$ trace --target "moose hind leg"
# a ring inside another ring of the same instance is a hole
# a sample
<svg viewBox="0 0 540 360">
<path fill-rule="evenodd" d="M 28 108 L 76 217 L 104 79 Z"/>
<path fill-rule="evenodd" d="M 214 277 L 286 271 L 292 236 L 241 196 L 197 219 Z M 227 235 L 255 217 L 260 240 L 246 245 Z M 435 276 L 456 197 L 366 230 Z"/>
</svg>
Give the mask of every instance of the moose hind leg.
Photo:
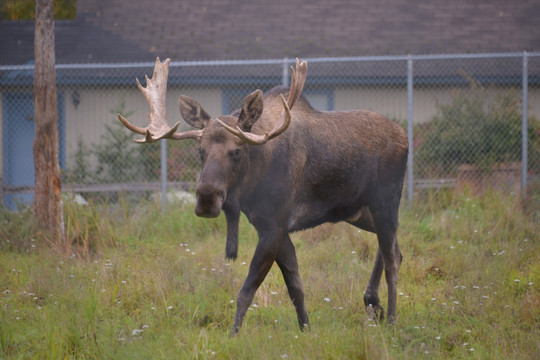
<svg viewBox="0 0 540 360">
<path fill-rule="evenodd" d="M 378 291 L 382 274 L 384 268 L 384 264 L 380 250 L 378 250 L 376 256 L 375 262 L 369 282 L 363 298 L 369 317 L 374 319 L 381 320 L 384 318 L 384 310 L 380 303 Z M 371 212 L 368 207 L 364 207 L 352 218 L 348 219 L 348 222 L 352 225 L 358 228 L 374 233 L 376 233 L 375 224 Z"/>
<path fill-rule="evenodd" d="M 384 264 L 380 250 L 378 250 L 376 256 L 375 262 L 369 282 L 368 286 L 364 294 L 363 300 L 366 307 L 366 310 L 370 318 L 377 320 L 384 320 L 384 308 L 380 304 L 378 292 L 384 266 Z"/>
<path fill-rule="evenodd" d="M 299 326 L 302 331 L 309 326 L 309 322 L 304 300 L 304 294 L 303 285 L 299 273 L 297 259 L 294 246 L 288 234 L 286 234 L 280 246 L 276 261 L 281 270 L 291 299 L 294 305 L 297 315 Z"/>
<path fill-rule="evenodd" d="M 398 273 L 402 260 L 402 255 L 399 249 L 397 238 L 397 229 L 398 225 L 397 212 L 397 205 L 396 207 L 379 213 L 375 213 L 374 217 L 377 229 L 377 234 L 379 245 L 379 250 L 382 259 L 388 291 L 388 322 L 395 322 L 396 311 L 397 291 Z M 379 266 L 376 261 L 376 267 Z"/>
</svg>

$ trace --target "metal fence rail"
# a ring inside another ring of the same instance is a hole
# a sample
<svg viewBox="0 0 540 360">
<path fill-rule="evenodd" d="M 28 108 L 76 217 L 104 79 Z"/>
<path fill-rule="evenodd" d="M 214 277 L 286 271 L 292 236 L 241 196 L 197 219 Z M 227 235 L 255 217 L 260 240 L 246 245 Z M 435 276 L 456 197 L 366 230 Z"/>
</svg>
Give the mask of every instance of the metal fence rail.
<svg viewBox="0 0 540 360">
<path fill-rule="evenodd" d="M 474 192 L 481 192 L 491 186 L 519 193 L 540 176 L 540 53 L 518 53 L 384 56 L 306 59 L 310 68 L 304 94 L 313 106 L 321 110 L 367 109 L 379 112 L 399 123 L 407 130 L 410 144 L 405 193 L 410 202 L 421 189 L 444 187 L 470 188 Z M 115 115 L 120 112 L 139 125 L 145 125 L 148 108 L 136 86 L 135 79 L 152 73 L 154 62 L 130 64 L 57 64 L 60 149 L 60 160 L 65 188 L 97 201 L 114 201 L 118 192 L 147 196 L 161 192 L 163 201 L 168 190 L 188 188 L 196 179 L 200 164 L 193 141 L 174 142 L 168 141 L 142 146 L 133 144 L 133 135 L 118 123 Z M 270 59 L 266 60 L 171 62 L 170 67 L 167 111 L 172 122 L 180 117 L 176 102 L 180 93 L 196 98 L 212 116 L 229 113 L 239 107 L 244 96 L 258 88 L 266 91 L 274 86 L 288 84 L 291 59 Z M 15 209 L 18 202 L 31 203 L 34 182 L 32 144 L 34 132 L 33 113 L 33 65 L 0 66 L 0 99 L 2 132 L 0 152 L 2 161 L 0 196 L 5 207 Z"/>
</svg>

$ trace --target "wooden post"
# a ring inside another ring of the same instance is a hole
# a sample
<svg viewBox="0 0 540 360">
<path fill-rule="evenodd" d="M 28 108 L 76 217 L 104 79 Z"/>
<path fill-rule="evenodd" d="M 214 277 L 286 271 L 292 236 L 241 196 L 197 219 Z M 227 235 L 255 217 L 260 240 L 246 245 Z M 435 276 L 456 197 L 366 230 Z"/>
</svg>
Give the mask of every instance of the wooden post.
<svg viewBox="0 0 540 360">
<path fill-rule="evenodd" d="M 59 149 L 58 128 L 58 118 L 55 65 L 54 19 L 53 0 L 36 0 L 35 38 L 34 47 L 35 59 L 34 82 L 35 117 L 35 137 L 33 145 L 33 149 L 35 172 L 35 183 L 34 212 L 39 221 L 50 233 L 52 242 L 60 246 L 64 250 L 63 210 L 61 200 L 61 182 L 58 153 Z"/>
</svg>

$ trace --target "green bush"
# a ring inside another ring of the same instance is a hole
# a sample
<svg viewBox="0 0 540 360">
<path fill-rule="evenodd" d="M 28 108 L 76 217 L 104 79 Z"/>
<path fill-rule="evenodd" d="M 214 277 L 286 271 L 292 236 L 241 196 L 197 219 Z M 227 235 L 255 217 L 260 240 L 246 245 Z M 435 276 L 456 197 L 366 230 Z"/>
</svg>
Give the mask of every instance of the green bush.
<svg viewBox="0 0 540 360">
<path fill-rule="evenodd" d="M 159 164 L 159 143 L 145 144 L 141 146 L 134 143 L 133 139 L 137 136 L 123 127 L 118 121 L 110 125 L 105 125 L 106 131 L 102 134 L 100 143 L 93 146 L 93 152 L 97 159 L 97 163 L 96 174 L 101 181 L 99 182 L 122 182 L 145 181 L 154 181 L 158 180 L 159 170 L 155 164 Z M 157 160 L 152 156 L 149 157 L 145 155 L 157 153 Z"/>
<path fill-rule="evenodd" d="M 444 176 L 454 174 L 456 167 L 462 164 L 474 164 L 485 170 L 490 169 L 495 163 L 521 161 L 522 141 L 522 102 L 517 89 L 509 89 L 497 95 L 470 79 L 470 88 L 455 91 L 450 102 L 440 104 L 434 117 L 428 124 L 423 125 L 417 140 L 420 144 L 416 154 L 416 173 L 420 176 Z M 528 117 L 529 170 L 540 171 L 540 128 L 538 120 L 533 117 Z"/>
</svg>

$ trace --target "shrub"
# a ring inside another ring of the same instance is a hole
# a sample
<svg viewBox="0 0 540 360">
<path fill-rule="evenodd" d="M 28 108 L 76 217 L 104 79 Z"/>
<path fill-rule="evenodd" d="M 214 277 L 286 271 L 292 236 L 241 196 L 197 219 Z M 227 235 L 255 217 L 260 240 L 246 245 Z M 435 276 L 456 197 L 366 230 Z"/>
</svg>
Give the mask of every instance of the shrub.
<svg viewBox="0 0 540 360">
<path fill-rule="evenodd" d="M 416 171 L 419 176 L 426 176 L 435 175 L 440 176 L 453 175 L 457 166 L 461 164 L 472 164 L 486 170 L 491 168 L 495 163 L 521 161 L 522 141 L 522 106 L 521 97 L 516 89 L 510 89 L 497 96 L 470 78 L 470 88 L 455 91 L 450 102 L 438 105 L 437 113 L 429 123 L 425 125 L 419 139 L 421 143 L 416 154 Z M 540 126 L 538 120 L 532 116 L 528 118 L 529 168 L 535 171 L 540 170 Z"/>
</svg>

